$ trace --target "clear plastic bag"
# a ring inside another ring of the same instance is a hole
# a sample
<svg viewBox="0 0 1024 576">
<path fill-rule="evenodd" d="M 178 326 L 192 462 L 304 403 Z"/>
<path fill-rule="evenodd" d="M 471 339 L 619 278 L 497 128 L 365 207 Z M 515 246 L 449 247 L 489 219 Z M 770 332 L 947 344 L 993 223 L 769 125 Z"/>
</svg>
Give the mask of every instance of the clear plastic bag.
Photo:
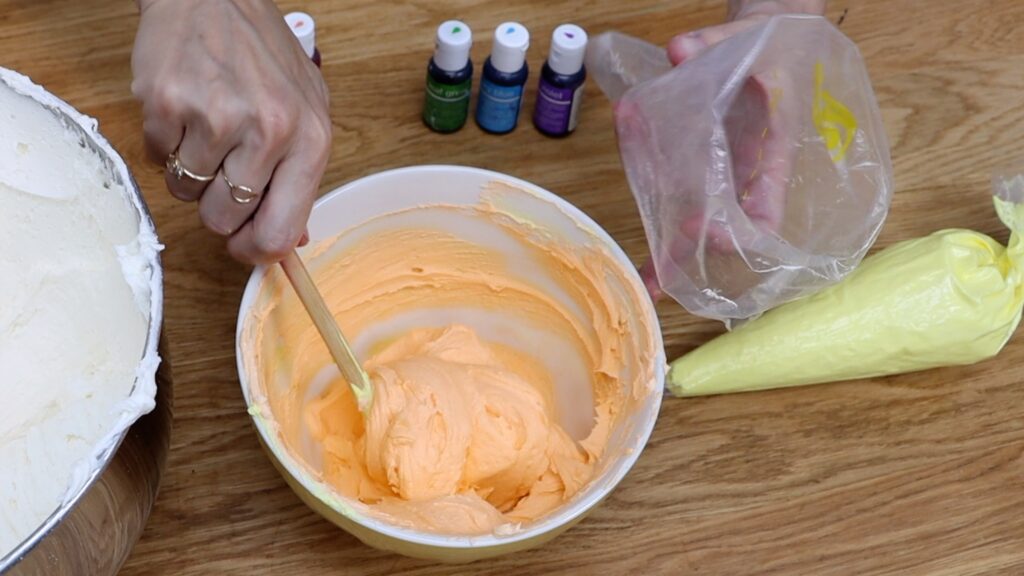
<svg viewBox="0 0 1024 576">
<path fill-rule="evenodd" d="M 811 294 L 840 280 L 858 265 L 876 238 L 888 211 L 892 190 L 892 172 L 887 141 L 870 81 L 857 47 L 824 18 L 810 16 L 780 16 L 708 48 L 695 57 L 672 69 L 662 48 L 611 31 L 594 39 L 586 65 L 607 96 L 615 102 L 616 124 L 623 163 L 643 220 L 660 288 L 694 314 L 727 322 L 752 318 L 777 305 Z"/>
</svg>

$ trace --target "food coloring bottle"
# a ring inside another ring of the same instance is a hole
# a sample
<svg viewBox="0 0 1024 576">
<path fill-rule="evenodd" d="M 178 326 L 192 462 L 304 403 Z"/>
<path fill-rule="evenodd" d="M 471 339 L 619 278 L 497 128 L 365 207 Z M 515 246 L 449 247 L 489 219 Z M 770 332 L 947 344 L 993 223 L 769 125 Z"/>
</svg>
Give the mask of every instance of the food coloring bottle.
<svg viewBox="0 0 1024 576">
<path fill-rule="evenodd" d="M 559 137 L 567 135 L 575 130 L 586 76 L 584 61 L 587 42 L 586 32 L 578 26 L 571 24 L 564 24 L 557 27 L 553 33 L 551 50 L 542 70 L 534 113 L 533 120 L 537 129 L 548 136 Z"/>
<path fill-rule="evenodd" d="M 476 111 L 476 121 L 482 130 L 495 134 L 503 134 L 513 131 L 517 125 L 523 99 L 524 87 L 528 77 L 528 66 L 526 62 L 526 54 L 529 44 L 529 32 L 523 25 L 513 22 L 506 22 L 496 28 L 491 55 L 484 64 Z"/>
<path fill-rule="evenodd" d="M 456 132 L 464 125 L 468 116 L 472 86 L 472 63 L 469 56 L 472 43 L 471 29 L 463 22 L 452 20 L 443 23 L 438 27 L 434 54 L 429 63 L 428 67 L 425 103 L 423 111 L 423 122 L 433 130 L 442 133 Z"/>
<path fill-rule="evenodd" d="M 287 24 L 300 43 L 305 53 L 314 63 L 319 68 L 321 65 L 321 56 L 315 42 L 315 23 L 311 16 L 303 12 L 291 12 L 284 17 Z"/>
</svg>

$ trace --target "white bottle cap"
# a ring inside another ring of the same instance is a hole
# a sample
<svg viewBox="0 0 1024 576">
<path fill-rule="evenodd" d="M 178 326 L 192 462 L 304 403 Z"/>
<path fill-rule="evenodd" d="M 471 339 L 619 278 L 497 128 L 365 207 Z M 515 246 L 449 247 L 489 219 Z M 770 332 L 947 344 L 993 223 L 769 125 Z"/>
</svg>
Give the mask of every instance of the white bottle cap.
<svg viewBox="0 0 1024 576">
<path fill-rule="evenodd" d="M 522 25 L 515 22 L 506 22 L 501 24 L 496 28 L 492 50 L 490 58 L 492 66 L 499 71 L 506 73 L 514 73 L 519 71 L 523 66 L 529 45 L 529 31 Z"/>
<path fill-rule="evenodd" d="M 292 12 L 284 16 L 286 22 L 293 33 L 299 41 L 308 58 L 312 58 L 316 49 L 315 38 L 315 25 L 314 21 L 310 15 L 302 12 Z"/>
<path fill-rule="evenodd" d="M 472 46 L 472 36 L 471 29 L 465 23 L 455 20 L 451 20 L 443 23 L 438 27 L 433 60 L 435 64 L 443 70 L 450 72 L 457 72 L 465 67 L 469 59 L 470 50 Z"/>
<path fill-rule="evenodd" d="M 569 75 L 577 73 L 583 67 L 587 43 L 587 34 L 581 27 L 571 24 L 562 24 L 555 29 L 552 38 L 552 44 L 547 63 L 552 70 L 558 74 Z"/>
</svg>

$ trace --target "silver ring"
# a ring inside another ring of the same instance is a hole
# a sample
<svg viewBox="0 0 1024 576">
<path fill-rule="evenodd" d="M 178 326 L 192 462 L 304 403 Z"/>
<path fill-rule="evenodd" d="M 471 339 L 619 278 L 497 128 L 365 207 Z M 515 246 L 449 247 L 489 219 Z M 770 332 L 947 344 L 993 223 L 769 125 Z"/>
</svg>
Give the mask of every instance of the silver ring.
<svg viewBox="0 0 1024 576">
<path fill-rule="evenodd" d="M 180 160 L 179 153 L 177 149 L 168 156 L 165 164 L 166 170 L 171 174 L 179 181 L 186 177 L 196 182 L 203 183 L 208 183 L 214 180 L 217 175 L 206 176 L 197 174 L 184 167 Z"/>
<path fill-rule="evenodd" d="M 231 196 L 234 201 L 240 204 L 247 204 L 260 197 L 260 193 L 249 187 L 232 183 L 223 171 L 220 172 L 221 176 L 228 187 Z"/>
</svg>

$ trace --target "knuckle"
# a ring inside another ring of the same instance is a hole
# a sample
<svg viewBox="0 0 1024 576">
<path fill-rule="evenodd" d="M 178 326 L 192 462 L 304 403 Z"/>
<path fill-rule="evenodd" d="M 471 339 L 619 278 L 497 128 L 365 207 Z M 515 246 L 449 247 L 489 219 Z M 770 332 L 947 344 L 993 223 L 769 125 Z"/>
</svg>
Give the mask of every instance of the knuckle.
<svg viewBox="0 0 1024 576">
<path fill-rule="evenodd" d="M 261 107 L 257 121 L 257 128 L 262 139 L 267 143 L 271 145 L 279 144 L 288 139 L 294 134 L 297 128 L 297 114 L 291 107 L 281 104 L 271 104 Z"/>
<path fill-rule="evenodd" d="M 277 230 L 275 231 L 267 231 L 257 232 L 254 236 L 254 241 L 255 247 L 259 254 L 266 258 L 276 260 L 283 258 L 297 243 L 298 238 L 284 230 Z"/>
<path fill-rule="evenodd" d="M 303 130 L 303 135 L 314 156 L 319 162 L 326 163 L 332 144 L 332 128 L 330 122 L 318 118 L 309 123 L 309 127 Z"/>
<path fill-rule="evenodd" d="M 157 88 L 149 91 L 149 97 L 148 102 L 153 113 L 162 118 L 176 118 L 182 115 L 185 108 L 184 95 L 178 87 L 170 83 L 164 83 Z"/>
<path fill-rule="evenodd" d="M 210 143 L 216 146 L 226 141 L 234 131 L 236 124 L 234 119 L 231 114 L 214 112 L 205 116 L 203 120 L 206 126 Z"/>
</svg>

